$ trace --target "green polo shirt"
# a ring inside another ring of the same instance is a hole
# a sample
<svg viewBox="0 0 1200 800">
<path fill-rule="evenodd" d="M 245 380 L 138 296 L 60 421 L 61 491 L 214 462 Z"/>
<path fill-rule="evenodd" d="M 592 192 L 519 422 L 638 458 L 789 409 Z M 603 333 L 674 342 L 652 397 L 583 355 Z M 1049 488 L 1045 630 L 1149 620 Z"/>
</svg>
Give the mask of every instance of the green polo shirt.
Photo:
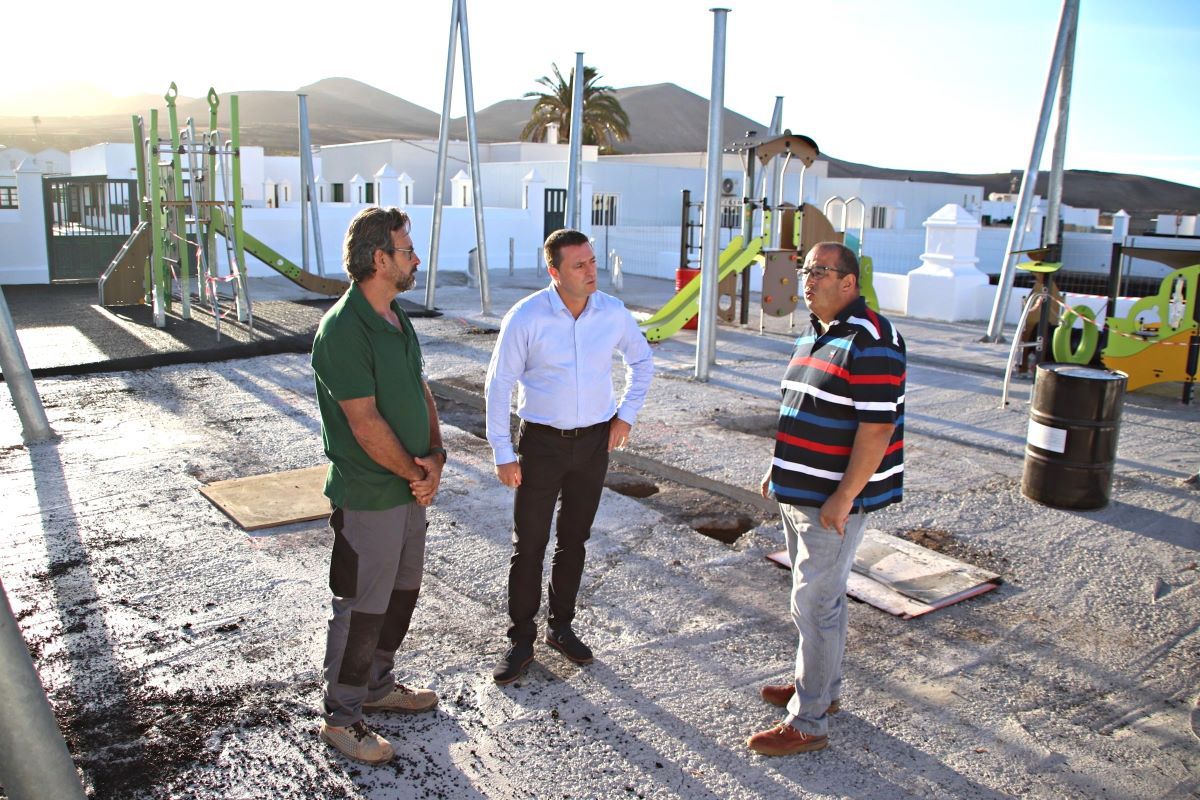
<svg viewBox="0 0 1200 800">
<path fill-rule="evenodd" d="M 355 282 L 323 317 L 314 340 L 311 362 L 315 373 L 316 392 L 321 415 L 324 449 L 331 462 L 324 491 L 334 505 L 349 510 L 382 510 L 414 501 L 408 482 L 383 467 L 370 458 L 356 440 L 339 401 L 374 396 L 378 410 L 406 450 L 414 456 L 427 456 L 430 445 L 430 421 L 424 393 L 421 349 L 408 317 L 395 301 L 390 305 L 402 324 L 399 329 L 388 323 L 373 309 Z"/>
</svg>

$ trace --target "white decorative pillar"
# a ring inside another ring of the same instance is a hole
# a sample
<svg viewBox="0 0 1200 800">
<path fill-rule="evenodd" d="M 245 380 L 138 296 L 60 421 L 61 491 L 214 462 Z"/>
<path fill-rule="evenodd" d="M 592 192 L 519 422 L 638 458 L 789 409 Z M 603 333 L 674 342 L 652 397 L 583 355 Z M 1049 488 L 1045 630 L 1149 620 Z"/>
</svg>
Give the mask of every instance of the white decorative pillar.
<svg viewBox="0 0 1200 800">
<path fill-rule="evenodd" d="M 43 171 L 33 158 L 27 158 L 20 163 L 15 170 L 17 189 L 18 214 L 22 224 L 10 226 L 18 231 L 5 240 L 7 268 L 0 269 L 0 283 L 41 284 L 50 282 L 50 270 L 43 195 Z"/>
<path fill-rule="evenodd" d="M 315 196 L 311 199 L 315 202 L 332 202 L 332 197 L 330 183 L 327 181 L 318 173 L 313 181 L 313 190 Z"/>
<path fill-rule="evenodd" d="M 471 178 L 461 168 L 451 180 L 451 207 L 470 207 L 472 204 L 472 183 Z"/>
<path fill-rule="evenodd" d="M 414 179 L 405 172 L 402 172 L 397 179 L 399 187 L 400 199 L 398 204 L 402 207 L 407 208 L 415 203 L 414 196 Z"/>
<path fill-rule="evenodd" d="M 522 178 L 522 208 L 529 210 L 531 217 L 536 218 L 540 222 L 544 215 L 545 209 L 545 193 L 546 183 L 544 178 L 534 169 L 533 169 Z"/>
<path fill-rule="evenodd" d="M 903 230 L 906 226 L 906 208 L 902 202 L 897 201 L 893 208 L 893 212 L 889 221 L 888 229 Z"/>
<path fill-rule="evenodd" d="M 389 164 L 384 164 L 374 175 L 377 188 L 376 196 L 377 204 L 382 207 L 399 206 L 405 205 L 401 201 L 402 193 L 398 175 L 393 167 Z"/>
<path fill-rule="evenodd" d="M 980 223 L 962 207 L 956 204 L 946 204 L 925 221 L 926 243 L 921 265 L 908 273 L 908 296 L 906 308 L 909 316 L 948 321 L 954 321 L 979 318 L 977 303 L 978 289 L 988 286 L 988 277 L 977 268 L 976 241 Z"/>
<path fill-rule="evenodd" d="M 264 198 L 265 202 L 264 204 L 266 208 L 276 208 L 277 206 L 275 195 L 276 182 L 268 178 L 263 185 Z"/>
<path fill-rule="evenodd" d="M 1123 208 L 1112 215 L 1112 241 L 1115 243 L 1124 243 L 1125 239 L 1128 235 L 1130 216 Z"/>
<path fill-rule="evenodd" d="M 366 204 L 366 181 L 364 177 L 357 173 L 351 179 L 349 183 L 349 193 L 348 202 L 358 204 Z"/>
</svg>

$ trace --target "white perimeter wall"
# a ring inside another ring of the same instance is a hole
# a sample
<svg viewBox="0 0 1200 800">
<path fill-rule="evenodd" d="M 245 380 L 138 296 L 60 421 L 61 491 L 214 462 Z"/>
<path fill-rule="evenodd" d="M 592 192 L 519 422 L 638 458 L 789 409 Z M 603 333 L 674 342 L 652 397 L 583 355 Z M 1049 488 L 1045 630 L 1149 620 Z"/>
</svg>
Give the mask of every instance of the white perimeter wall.
<svg viewBox="0 0 1200 800">
<path fill-rule="evenodd" d="M 486 208 L 484 221 L 489 270 L 508 269 L 509 237 L 514 238 L 515 268 L 533 268 L 542 243 L 542 219 L 533 220 L 528 211 L 520 209 Z M 285 207 L 280 209 L 248 208 L 243 211 L 243 229 L 299 266 L 303 260 L 298 208 Z M 473 209 L 444 207 L 443 212 L 438 271 L 466 271 L 469 251 L 477 245 Z M 323 203 L 320 208 L 325 274 L 329 277 L 343 277 L 341 244 L 350 221 L 366 205 Z M 429 268 L 429 241 L 432 218 L 432 206 L 414 206 L 406 209 L 412 219 L 411 236 L 422 262 L 421 271 Z M 279 274 L 248 253 L 247 270 L 251 277 L 265 277 Z M 218 239 L 219 261 L 223 273 L 228 270 L 222 240 Z M 311 270 L 316 272 L 315 246 L 310 244 Z"/>
</svg>

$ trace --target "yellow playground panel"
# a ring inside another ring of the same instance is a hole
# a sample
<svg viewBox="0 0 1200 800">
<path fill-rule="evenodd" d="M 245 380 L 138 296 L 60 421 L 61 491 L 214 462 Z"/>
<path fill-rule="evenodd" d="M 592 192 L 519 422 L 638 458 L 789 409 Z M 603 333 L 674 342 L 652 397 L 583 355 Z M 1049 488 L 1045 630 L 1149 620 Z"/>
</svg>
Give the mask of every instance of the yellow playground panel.
<svg viewBox="0 0 1200 800">
<path fill-rule="evenodd" d="M 1108 339 L 1100 355 L 1103 366 L 1128 374 L 1127 388 L 1132 391 L 1155 383 L 1170 382 L 1194 383 L 1196 379 L 1197 355 L 1200 351 L 1200 324 L 1197 311 L 1197 293 L 1200 282 L 1200 265 L 1178 266 L 1197 257 L 1196 253 L 1126 248 L 1125 253 L 1135 257 L 1150 258 L 1178 267 L 1164 278 L 1157 293 L 1137 301 L 1124 316 L 1107 316 Z M 1054 334 L 1052 345 L 1055 361 L 1089 364 L 1093 358 L 1099 338 L 1093 311 L 1085 306 L 1078 306 L 1065 312 Z M 1084 317 L 1084 339 L 1077 348 L 1071 347 L 1071 329 L 1078 317 Z M 1189 386 L 1185 390 L 1185 400 L 1190 397 Z"/>
</svg>

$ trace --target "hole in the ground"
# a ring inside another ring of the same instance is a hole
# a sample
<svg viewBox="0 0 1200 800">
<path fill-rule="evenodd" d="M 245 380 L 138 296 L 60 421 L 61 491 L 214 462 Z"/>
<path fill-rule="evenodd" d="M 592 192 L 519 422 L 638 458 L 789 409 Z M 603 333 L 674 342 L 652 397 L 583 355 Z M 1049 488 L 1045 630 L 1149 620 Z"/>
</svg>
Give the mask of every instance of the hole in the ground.
<svg viewBox="0 0 1200 800">
<path fill-rule="evenodd" d="M 757 523 L 749 517 L 741 515 L 724 515 L 722 516 L 705 516 L 693 518 L 689 523 L 693 529 L 705 535 L 727 544 L 733 543 L 744 533 L 756 527 Z"/>
<path fill-rule="evenodd" d="M 718 427 L 728 430 L 771 438 L 775 437 L 777 430 L 779 417 L 777 413 L 766 413 L 762 414 L 736 415 L 717 415 L 713 421 Z"/>
<path fill-rule="evenodd" d="M 655 483 L 644 476 L 610 470 L 605 479 L 605 486 L 623 495 L 636 498 L 646 498 L 659 492 L 659 488 Z"/>
</svg>

